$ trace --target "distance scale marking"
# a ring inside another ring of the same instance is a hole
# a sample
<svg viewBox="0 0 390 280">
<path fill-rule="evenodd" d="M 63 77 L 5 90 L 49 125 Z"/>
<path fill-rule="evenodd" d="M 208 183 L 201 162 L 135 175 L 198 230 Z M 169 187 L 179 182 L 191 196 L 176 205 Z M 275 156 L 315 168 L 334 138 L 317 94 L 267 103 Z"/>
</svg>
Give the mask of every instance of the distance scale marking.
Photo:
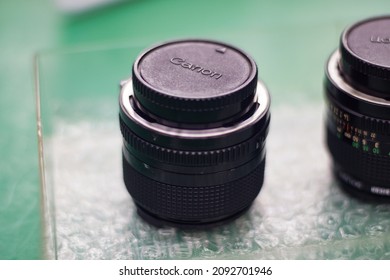
<svg viewBox="0 0 390 280">
<path fill-rule="evenodd" d="M 335 105 L 331 101 L 328 104 L 328 113 L 332 120 L 332 122 L 328 122 L 329 127 L 333 130 L 339 140 L 347 143 L 354 148 L 361 150 L 366 153 L 374 154 L 375 155 L 390 156 L 390 138 L 373 131 L 362 128 L 358 122 L 357 117 L 341 109 Z"/>
</svg>

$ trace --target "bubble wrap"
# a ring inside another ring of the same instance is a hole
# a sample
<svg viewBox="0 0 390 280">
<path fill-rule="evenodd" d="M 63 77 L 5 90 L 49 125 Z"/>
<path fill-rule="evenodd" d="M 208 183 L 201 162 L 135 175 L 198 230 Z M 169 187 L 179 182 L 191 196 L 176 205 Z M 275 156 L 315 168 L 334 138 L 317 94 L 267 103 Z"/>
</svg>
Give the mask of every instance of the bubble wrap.
<svg viewBox="0 0 390 280">
<path fill-rule="evenodd" d="M 138 217 L 134 205 L 122 182 L 121 157 L 121 137 L 116 119 L 96 122 L 90 119 L 81 119 L 74 121 L 59 118 L 55 120 L 55 131 L 46 141 L 50 180 L 47 187 L 52 191 L 54 208 L 47 210 L 56 224 L 53 228 L 54 256 L 60 259 L 228 259 L 236 258 L 249 259 L 390 259 L 390 205 L 370 204 L 353 199 L 342 192 L 332 177 L 331 165 L 324 143 L 322 106 L 316 103 L 296 108 L 279 106 L 273 109 L 270 132 L 267 142 L 267 160 L 264 187 L 248 212 L 229 224 L 205 231 L 191 231 L 172 228 L 155 228 Z"/>
</svg>

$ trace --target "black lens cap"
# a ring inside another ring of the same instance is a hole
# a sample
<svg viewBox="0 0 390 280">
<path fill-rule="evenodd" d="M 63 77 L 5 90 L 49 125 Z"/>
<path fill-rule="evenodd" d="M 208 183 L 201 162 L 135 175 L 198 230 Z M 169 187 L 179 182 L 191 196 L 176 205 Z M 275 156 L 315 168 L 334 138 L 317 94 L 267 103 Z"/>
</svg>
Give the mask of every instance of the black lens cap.
<svg viewBox="0 0 390 280">
<path fill-rule="evenodd" d="M 257 81 L 257 68 L 254 60 L 240 50 L 227 44 L 205 40 L 181 40 L 161 44 L 146 51 L 136 60 L 133 66 L 133 81 L 134 93 L 139 105 L 156 118 L 179 123 L 212 123 L 237 118 L 248 110 L 254 103 Z"/>
<path fill-rule="evenodd" d="M 390 16 L 384 16 L 370 19 L 359 22 L 351 26 L 344 31 L 341 37 L 340 51 L 341 53 L 341 71 L 347 80 L 359 89 L 379 97 L 390 98 Z"/>
</svg>

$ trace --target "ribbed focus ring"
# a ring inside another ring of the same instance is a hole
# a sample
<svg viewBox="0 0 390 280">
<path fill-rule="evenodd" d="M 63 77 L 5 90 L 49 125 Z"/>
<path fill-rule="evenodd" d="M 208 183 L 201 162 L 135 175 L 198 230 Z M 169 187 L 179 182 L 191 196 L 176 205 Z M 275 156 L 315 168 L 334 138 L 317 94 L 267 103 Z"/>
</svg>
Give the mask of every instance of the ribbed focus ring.
<svg viewBox="0 0 390 280">
<path fill-rule="evenodd" d="M 144 140 L 133 133 L 120 117 L 120 128 L 124 139 L 131 148 L 146 156 L 150 157 L 159 161 L 171 164 L 178 165 L 203 166 L 224 164 L 230 162 L 239 161 L 259 150 L 260 150 L 265 142 L 265 131 L 262 131 L 255 136 L 244 142 L 238 144 L 234 146 L 215 150 L 197 151 L 189 151 L 170 149 L 155 145 Z"/>
<path fill-rule="evenodd" d="M 187 187 L 167 184 L 155 181 L 139 173 L 131 167 L 123 156 L 123 168 L 124 180 L 127 188 L 137 205 L 141 206 L 145 210 L 151 213 L 158 213 L 159 218 L 179 221 L 199 223 L 211 222 L 215 219 L 219 219 L 230 216 L 246 208 L 251 204 L 258 194 L 263 183 L 264 175 L 265 160 L 250 174 L 235 181 L 219 185 L 196 187 Z"/>
<path fill-rule="evenodd" d="M 351 175 L 364 182 L 368 182 L 374 185 L 390 188 L 389 181 L 390 183 L 390 157 L 368 153 L 356 149 L 349 145 L 345 142 L 338 139 L 334 132 L 328 128 L 327 135 L 327 144 L 335 162 L 340 166 L 342 166 L 345 171 Z"/>
</svg>

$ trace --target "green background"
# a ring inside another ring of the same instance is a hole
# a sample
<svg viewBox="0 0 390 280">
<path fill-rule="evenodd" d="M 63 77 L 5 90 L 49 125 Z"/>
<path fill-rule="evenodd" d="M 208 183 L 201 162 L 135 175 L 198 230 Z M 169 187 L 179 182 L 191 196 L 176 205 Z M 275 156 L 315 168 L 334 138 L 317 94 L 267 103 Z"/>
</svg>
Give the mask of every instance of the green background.
<svg viewBox="0 0 390 280">
<path fill-rule="evenodd" d="M 66 14 L 56 9 L 54 1 L 42 0 L 29 1 L 21 0 L 1 0 L 0 5 L 0 182 L 0 259 L 40 259 L 43 255 L 41 236 L 40 199 L 33 74 L 33 57 L 39 51 L 51 49 L 64 49 L 83 46 L 132 44 L 140 46 L 147 46 L 163 40 L 178 38 L 203 37 L 227 41 L 243 48 L 254 57 L 258 64 L 260 76 L 271 90 L 274 104 L 295 103 L 310 100 L 317 102 L 323 97 L 321 93 L 323 69 L 326 58 L 337 45 L 340 33 L 345 26 L 365 17 L 389 13 L 390 4 L 389 0 L 373 1 L 316 1 L 308 0 L 286 1 L 247 1 L 133 0 L 78 14 Z M 113 94 L 117 94 L 117 85 L 112 85 Z M 116 65 L 107 65 L 108 70 Z"/>
</svg>

